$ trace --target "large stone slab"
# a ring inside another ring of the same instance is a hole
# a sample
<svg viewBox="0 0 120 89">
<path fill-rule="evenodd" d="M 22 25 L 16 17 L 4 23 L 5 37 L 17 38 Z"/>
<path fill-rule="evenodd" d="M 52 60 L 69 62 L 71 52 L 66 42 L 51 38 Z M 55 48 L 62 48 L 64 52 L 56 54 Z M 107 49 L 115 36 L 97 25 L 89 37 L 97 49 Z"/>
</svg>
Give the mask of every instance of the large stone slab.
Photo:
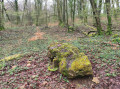
<svg viewBox="0 0 120 89">
<path fill-rule="evenodd" d="M 93 73 L 91 64 L 88 58 L 85 54 L 80 52 L 80 50 L 76 47 L 70 44 L 66 43 L 55 42 L 55 43 L 50 44 L 50 46 L 48 48 L 48 54 L 47 54 L 51 62 L 51 64 L 48 68 L 49 70 L 56 71 L 58 68 L 59 70 L 63 75 L 68 77 L 69 78 L 73 78 L 77 76 L 81 76 L 92 75 Z"/>
</svg>

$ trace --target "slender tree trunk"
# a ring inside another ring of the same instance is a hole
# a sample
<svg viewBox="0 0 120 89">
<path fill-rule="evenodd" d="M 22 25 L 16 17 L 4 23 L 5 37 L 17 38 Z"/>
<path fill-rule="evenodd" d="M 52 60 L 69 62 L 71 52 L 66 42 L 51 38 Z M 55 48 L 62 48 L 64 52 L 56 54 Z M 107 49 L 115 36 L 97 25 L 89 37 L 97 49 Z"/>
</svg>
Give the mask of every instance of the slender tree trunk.
<svg viewBox="0 0 120 89">
<path fill-rule="evenodd" d="M 117 18 L 120 14 L 120 0 L 116 0 L 117 12 L 116 10 L 117 16 Z"/>
<path fill-rule="evenodd" d="M 65 0 L 65 4 L 66 16 L 66 24 L 68 32 L 69 32 L 69 28 L 68 17 L 68 4 L 67 0 Z"/>
<path fill-rule="evenodd" d="M 82 0 L 83 12 L 83 21 L 85 25 L 87 22 L 87 13 L 86 9 L 87 11 L 86 4 L 86 0 Z"/>
<path fill-rule="evenodd" d="M 74 25 L 75 17 L 75 8 L 76 10 L 75 6 L 76 7 L 75 3 L 76 5 L 76 0 L 74 0 L 74 4 L 73 13 L 73 20 L 72 18 L 73 22 L 73 27 L 74 29 Z"/>
<path fill-rule="evenodd" d="M 73 21 L 73 0 L 69 0 L 69 4 L 70 12 L 71 21 Z"/>
<path fill-rule="evenodd" d="M 116 21 L 118 16 L 117 13 L 118 13 L 117 10 L 119 10 L 115 8 L 115 5 L 114 0 L 112 0 L 112 6 L 113 14 Z"/>
<path fill-rule="evenodd" d="M 5 21 L 4 16 L 4 0 L 2 0 L 2 20 L 4 25 L 4 19 Z"/>
<path fill-rule="evenodd" d="M 35 12 L 36 20 L 35 18 L 36 22 L 35 24 L 36 24 L 37 27 L 38 25 L 38 18 L 39 20 L 38 15 L 38 11 L 37 0 L 33 0 L 35 1 Z"/>
<path fill-rule="evenodd" d="M 103 10 L 103 14 L 106 14 L 106 9 L 105 0 L 103 0 L 104 4 L 103 3 L 104 7 Z"/>
<path fill-rule="evenodd" d="M 3 5 L 2 0 L 0 0 L 0 30 L 3 30 L 4 28 L 3 20 L 3 16 L 2 9 L 3 11 L 2 5 L 2 3 Z"/>
<path fill-rule="evenodd" d="M 95 0 L 90 0 L 91 5 L 93 10 L 93 15 L 95 19 L 97 28 L 98 35 L 101 35 L 102 34 L 102 30 L 100 18 L 97 10 L 97 6 Z"/>
<path fill-rule="evenodd" d="M 45 4 L 46 14 L 46 27 L 48 27 L 48 18 L 47 15 L 48 17 L 47 8 L 47 0 L 46 0 Z"/>
<path fill-rule="evenodd" d="M 99 0 L 99 6 L 98 7 L 99 11 L 98 12 L 99 16 L 100 16 L 102 5 L 102 0 Z"/>
<path fill-rule="evenodd" d="M 110 12 L 111 5 L 110 7 L 110 0 L 106 0 L 106 4 L 107 16 L 108 23 L 107 27 L 107 31 L 110 36 L 112 33 L 112 27 L 111 29 L 112 25 Z"/>
<path fill-rule="evenodd" d="M 18 0 L 15 0 L 15 9 L 17 16 L 16 14 L 17 24 L 19 24 L 20 20 L 19 13 Z"/>
<path fill-rule="evenodd" d="M 80 6 L 80 18 L 83 19 L 83 16 L 81 15 L 82 11 L 82 0 L 80 0 L 80 4 L 79 2 Z"/>
<path fill-rule="evenodd" d="M 39 21 L 40 13 L 42 6 L 42 0 L 34 0 L 35 2 L 35 8 L 36 12 L 35 10 L 36 14 L 35 12 L 36 16 L 36 26 L 40 25 L 39 24 Z"/>
<path fill-rule="evenodd" d="M 63 22 L 65 25 L 65 17 L 66 19 L 65 14 L 65 0 L 63 0 Z"/>
<path fill-rule="evenodd" d="M 53 0 L 54 8 L 54 17 L 56 14 L 56 2 L 57 1 Z"/>
<path fill-rule="evenodd" d="M 4 10 L 7 17 L 9 21 L 11 21 L 6 9 L 5 8 L 4 6 Z"/>
<path fill-rule="evenodd" d="M 58 16 L 59 24 L 63 23 L 62 22 L 61 15 L 61 11 L 60 8 L 61 10 L 60 6 L 60 2 L 61 1 L 57 0 L 57 6 Z"/>
<path fill-rule="evenodd" d="M 98 9 L 98 13 L 99 17 L 100 17 L 102 6 L 102 0 L 99 0 L 99 2 L 97 6 L 98 6 L 97 9 Z M 97 27 L 96 24 L 94 16 L 93 19 L 93 26 Z"/>
<path fill-rule="evenodd" d="M 24 23 L 25 17 L 27 4 L 28 0 L 25 0 L 24 2 L 24 6 L 23 10 L 22 21 L 24 25 Z"/>
<path fill-rule="evenodd" d="M 66 8 L 66 24 L 68 28 L 68 5 L 66 4 L 68 4 L 67 0 L 65 0 L 66 6 L 65 4 Z"/>
</svg>

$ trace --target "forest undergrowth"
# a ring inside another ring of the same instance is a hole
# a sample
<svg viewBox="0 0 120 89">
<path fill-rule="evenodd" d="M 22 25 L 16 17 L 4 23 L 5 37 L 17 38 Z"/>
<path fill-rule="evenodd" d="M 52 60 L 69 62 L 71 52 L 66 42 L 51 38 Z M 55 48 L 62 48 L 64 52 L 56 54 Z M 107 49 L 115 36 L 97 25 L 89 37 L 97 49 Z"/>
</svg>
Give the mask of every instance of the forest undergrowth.
<svg viewBox="0 0 120 89">
<path fill-rule="evenodd" d="M 35 88 L 38 89 L 90 89 L 119 89 L 120 85 L 120 47 L 119 42 L 117 39 L 120 37 L 116 35 L 119 34 L 115 32 L 113 36 L 100 36 L 88 37 L 84 37 L 84 35 L 76 31 L 71 33 L 68 33 L 66 29 L 57 26 L 46 29 L 41 29 L 41 27 L 29 26 L 27 27 L 20 27 L 12 28 L 5 30 L 1 31 L 2 34 L 0 38 L 0 59 L 3 59 L 8 56 L 18 54 L 22 54 L 23 56 L 14 60 L 6 62 L 6 61 L 0 63 L 1 70 L 0 71 L 0 88 L 3 89 L 13 88 L 18 89 L 24 89 L 22 88 L 31 89 Z M 81 77 L 73 79 L 68 79 L 60 74 L 58 71 L 54 72 L 47 71 L 47 67 L 49 63 L 49 59 L 47 57 L 47 49 L 48 45 L 52 42 L 67 42 L 72 44 L 79 48 L 81 52 L 84 52 L 88 57 L 92 64 L 94 76 Z M 84 26 L 78 28 L 84 28 L 82 27 Z"/>
</svg>

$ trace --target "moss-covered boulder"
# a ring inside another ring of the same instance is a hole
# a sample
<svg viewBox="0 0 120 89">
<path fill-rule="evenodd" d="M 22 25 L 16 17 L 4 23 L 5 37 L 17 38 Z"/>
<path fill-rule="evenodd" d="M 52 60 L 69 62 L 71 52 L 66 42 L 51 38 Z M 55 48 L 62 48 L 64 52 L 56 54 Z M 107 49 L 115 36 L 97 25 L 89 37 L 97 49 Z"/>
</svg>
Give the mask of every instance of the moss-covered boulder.
<svg viewBox="0 0 120 89">
<path fill-rule="evenodd" d="M 51 65 L 47 68 L 52 71 L 56 71 L 58 68 L 61 73 L 69 78 L 73 78 L 77 76 L 93 75 L 91 74 L 93 74 L 92 67 L 90 61 L 89 61 L 87 56 L 83 53 L 81 53 L 79 49 L 76 47 L 72 45 L 67 43 L 61 43 L 57 42 L 50 44 L 50 46 L 48 48 L 48 56 L 51 62 Z"/>
</svg>

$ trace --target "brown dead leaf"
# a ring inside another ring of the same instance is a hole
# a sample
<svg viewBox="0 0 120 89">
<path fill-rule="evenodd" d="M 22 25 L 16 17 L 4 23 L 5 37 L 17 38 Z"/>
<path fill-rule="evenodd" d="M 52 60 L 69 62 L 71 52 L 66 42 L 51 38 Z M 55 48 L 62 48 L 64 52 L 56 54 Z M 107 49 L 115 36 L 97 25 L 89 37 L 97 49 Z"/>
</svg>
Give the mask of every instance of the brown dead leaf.
<svg viewBox="0 0 120 89">
<path fill-rule="evenodd" d="M 38 75 L 32 75 L 32 78 L 34 78 Z"/>
<path fill-rule="evenodd" d="M 58 26 L 59 23 L 57 22 L 53 22 L 55 23 L 48 23 L 48 25 L 49 27 Z"/>
<path fill-rule="evenodd" d="M 44 39 L 43 36 L 45 33 L 44 32 L 40 32 L 38 27 L 37 29 L 36 27 L 37 31 L 37 32 L 33 34 L 35 35 L 27 40 L 30 41 L 34 41 L 40 39 Z"/>
<path fill-rule="evenodd" d="M 18 66 L 15 65 L 11 67 L 13 68 L 11 69 L 14 69 Z"/>
<path fill-rule="evenodd" d="M 99 77 L 93 77 L 93 80 L 91 80 L 97 84 L 100 83 L 99 79 L 97 78 Z"/>
<path fill-rule="evenodd" d="M 21 86 L 17 89 L 24 89 L 25 88 L 25 84 Z"/>
<path fill-rule="evenodd" d="M 114 50 L 117 50 L 117 47 L 110 47 Z"/>
<path fill-rule="evenodd" d="M 27 61 L 27 63 L 31 63 L 31 61 Z"/>
<path fill-rule="evenodd" d="M 23 86 L 22 84 L 19 88 L 18 86 L 18 89 L 25 89 L 25 87 L 27 84 L 27 82 L 25 82 Z"/>
<path fill-rule="evenodd" d="M 45 86 L 46 86 L 47 82 L 48 81 L 43 81 L 42 85 Z"/>
<path fill-rule="evenodd" d="M 28 62 L 27 67 L 31 66 L 30 62 L 29 64 Z"/>
</svg>

